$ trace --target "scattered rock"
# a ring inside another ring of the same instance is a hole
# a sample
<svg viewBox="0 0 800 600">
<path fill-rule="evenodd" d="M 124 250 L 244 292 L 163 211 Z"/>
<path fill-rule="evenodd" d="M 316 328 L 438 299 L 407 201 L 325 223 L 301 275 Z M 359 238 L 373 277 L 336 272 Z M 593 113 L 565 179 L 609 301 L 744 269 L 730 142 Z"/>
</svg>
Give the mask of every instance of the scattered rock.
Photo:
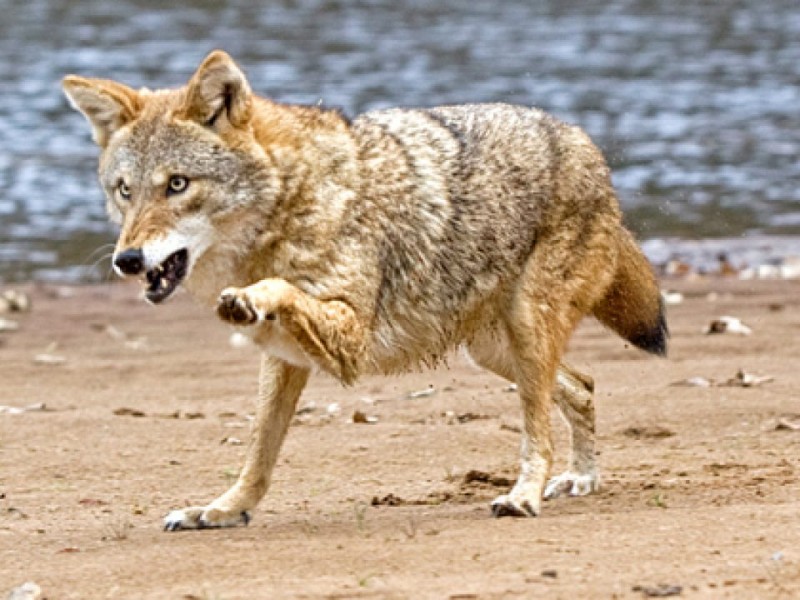
<svg viewBox="0 0 800 600">
<path fill-rule="evenodd" d="M 13 506 L 9 506 L 5 509 L 5 513 L 10 516 L 15 518 L 24 520 L 29 518 L 29 515 L 23 511 Z"/>
<path fill-rule="evenodd" d="M 515 392 L 516 392 L 518 388 L 516 383 L 512 383 L 503 388 L 503 391 L 508 393 Z"/>
<path fill-rule="evenodd" d="M 335 402 L 328 405 L 326 409 L 326 412 L 329 417 L 333 417 L 339 415 L 341 412 L 341 406 Z"/>
<path fill-rule="evenodd" d="M 436 393 L 436 389 L 433 385 L 429 385 L 429 387 L 422 390 L 415 391 L 408 393 L 406 397 L 409 399 L 414 399 L 432 396 Z"/>
<path fill-rule="evenodd" d="M 49 299 L 54 300 L 73 298 L 76 294 L 74 288 L 65 286 L 53 286 L 45 284 L 37 284 L 37 290 Z"/>
<path fill-rule="evenodd" d="M 742 270 L 739 274 L 739 278 L 744 280 L 757 279 L 795 279 L 800 278 L 800 257 L 794 256 L 790 256 L 779 260 L 774 264 L 763 264 Z"/>
<path fill-rule="evenodd" d="M 8 319 L 0 318 L 0 332 L 15 331 L 19 329 L 19 324 L 15 321 Z"/>
<path fill-rule="evenodd" d="M 83 506 L 103 506 L 109 503 L 101 499 L 89 498 L 82 498 L 78 503 Z"/>
<path fill-rule="evenodd" d="M 749 373 L 741 369 L 739 369 L 733 378 L 728 379 L 725 383 L 719 383 L 714 380 L 699 376 L 693 377 L 675 382 L 671 383 L 670 386 L 695 387 L 701 387 L 705 388 L 712 387 L 754 387 L 774 380 L 773 376 L 760 376 Z"/>
<path fill-rule="evenodd" d="M 363 411 L 356 410 L 353 414 L 352 419 L 353 423 L 366 424 L 373 424 L 378 422 L 378 418 L 374 416 L 367 416 Z"/>
<path fill-rule="evenodd" d="M 521 433 L 522 431 L 521 427 L 517 425 L 505 423 L 501 423 L 500 425 L 500 429 L 503 430 L 512 432 L 517 433 Z"/>
<path fill-rule="evenodd" d="M 661 584 L 654 586 L 646 586 L 638 585 L 633 587 L 632 591 L 641 593 L 645 597 L 668 597 L 680 595 L 682 592 L 682 586 L 676 585 Z"/>
<path fill-rule="evenodd" d="M 717 255 L 718 265 L 718 272 L 717 274 L 723 277 L 729 277 L 738 275 L 742 268 L 734 265 L 730 260 L 726 253 L 723 252 Z"/>
<path fill-rule="evenodd" d="M 677 257 L 673 257 L 664 264 L 662 268 L 664 275 L 671 277 L 687 277 L 695 273 L 694 268 L 688 263 Z"/>
<path fill-rule="evenodd" d="M 21 407 L 17 407 L 0 405 L 0 414 L 8 414 L 15 415 L 30 412 L 42 412 L 48 410 L 45 403 L 36 403 Z"/>
<path fill-rule="evenodd" d="M 746 372 L 742 369 L 739 369 L 734 377 L 729 380 L 723 385 L 733 387 L 754 387 L 774 380 L 773 376 L 759 376 Z"/>
<path fill-rule="evenodd" d="M 125 347 L 131 350 L 142 350 L 147 348 L 147 339 L 144 337 L 137 338 L 131 339 L 125 341 L 124 344 Z"/>
<path fill-rule="evenodd" d="M 748 466 L 740 463 L 719 463 L 715 462 L 703 466 L 704 470 L 709 471 L 713 476 L 718 476 L 722 473 L 729 472 L 734 472 L 739 473 L 748 470 Z"/>
<path fill-rule="evenodd" d="M 476 483 L 488 484 L 497 487 L 505 488 L 511 486 L 515 483 L 514 480 L 501 476 L 492 475 L 486 472 L 478 470 L 469 470 L 464 476 L 462 480 L 462 485 L 470 485 Z"/>
<path fill-rule="evenodd" d="M 674 436 L 675 432 L 665 427 L 658 425 L 652 426 L 631 426 L 622 431 L 622 435 L 635 439 L 660 439 Z"/>
<path fill-rule="evenodd" d="M 237 437 L 227 436 L 220 441 L 220 444 L 225 445 L 239 446 L 243 445 L 243 441 Z"/>
<path fill-rule="evenodd" d="M 738 318 L 730 316 L 722 316 L 713 320 L 703 329 L 703 333 L 707 335 L 716 334 L 728 334 L 748 336 L 752 334 L 752 329 L 746 325 Z"/>
<path fill-rule="evenodd" d="M 676 305 L 681 304 L 684 300 L 684 295 L 678 291 L 670 290 L 661 290 L 661 296 L 663 300 L 666 305 Z"/>
<path fill-rule="evenodd" d="M 546 569 L 541 572 L 541 576 L 543 577 L 555 579 L 558 577 L 558 572 L 554 569 Z"/>
<path fill-rule="evenodd" d="M 494 418 L 493 416 L 484 414 L 468 412 L 462 413 L 456 413 L 453 411 L 447 411 L 442 414 L 448 424 L 462 424 L 477 420 L 484 420 Z"/>
<path fill-rule="evenodd" d="M 297 410 L 295 414 L 296 416 L 300 416 L 313 413 L 317 408 L 316 403 L 312 401 L 306 404 L 302 407 Z"/>
<path fill-rule="evenodd" d="M 146 416 L 146 413 L 140 410 L 124 407 L 113 410 L 113 414 L 117 416 L 123 416 L 142 417 Z"/>
<path fill-rule="evenodd" d="M 66 357 L 59 355 L 47 353 L 41 353 L 34 356 L 33 361 L 34 363 L 42 365 L 49 365 L 54 366 L 64 364 L 66 361 Z"/>
<path fill-rule="evenodd" d="M 792 415 L 786 415 L 779 417 L 775 426 L 774 430 L 781 430 L 800 431 L 800 414 L 796 414 Z"/>
<path fill-rule="evenodd" d="M 181 414 L 180 410 L 176 410 L 170 413 L 165 413 L 155 414 L 154 416 L 158 418 L 171 419 L 179 419 L 181 415 Z"/>
<path fill-rule="evenodd" d="M 40 587 L 33 582 L 25 582 L 25 583 L 11 590 L 5 600 L 40 600 L 42 597 L 42 591 Z"/>
<path fill-rule="evenodd" d="M 399 506 L 407 504 L 405 500 L 391 493 L 390 493 L 385 496 L 381 498 L 377 497 L 378 496 L 373 497 L 370 504 L 373 506 Z"/>
<path fill-rule="evenodd" d="M 89 326 L 96 331 L 104 333 L 114 340 L 121 342 L 127 348 L 135 350 L 140 350 L 146 348 L 147 344 L 147 338 L 142 336 L 134 337 L 122 331 L 113 325 L 100 323 L 94 323 Z"/>
<path fill-rule="evenodd" d="M 30 298 L 26 293 L 15 290 L 7 290 L 0 295 L 0 314 L 12 312 L 28 312 L 31 308 L 31 302 Z"/>
<path fill-rule="evenodd" d="M 674 382 L 670 384 L 671 386 L 688 387 L 702 387 L 706 388 L 711 387 L 715 385 L 714 381 L 700 376 L 695 376 L 687 379 Z"/>
</svg>

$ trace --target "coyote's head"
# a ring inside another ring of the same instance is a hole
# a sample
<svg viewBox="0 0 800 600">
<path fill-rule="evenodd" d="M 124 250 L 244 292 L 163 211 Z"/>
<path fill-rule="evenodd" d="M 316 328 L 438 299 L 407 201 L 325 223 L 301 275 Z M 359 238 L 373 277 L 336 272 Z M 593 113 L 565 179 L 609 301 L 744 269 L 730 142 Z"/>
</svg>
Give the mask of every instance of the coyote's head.
<svg viewBox="0 0 800 600">
<path fill-rule="evenodd" d="M 220 275 L 220 270 L 231 269 L 237 254 L 250 245 L 259 228 L 250 210 L 254 204 L 267 208 L 275 195 L 277 177 L 263 148 L 257 143 L 250 123 L 256 101 L 241 70 L 226 53 L 217 50 L 208 56 L 185 87 L 173 90 L 135 90 L 113 81 L 67 76 L 62 85 L 71 104 L 85 115 L 91 125 L 94 139 L 101 149 L 99 177 L 107 198 L 107 208 L 111 219 L 122 227 L 113 257 L 113 266 L 120 275 L 142 277 L 146 298 L 154 304 L 163 301 L 195 271 L 204 270 L 204 275 Z"/>
</svg>

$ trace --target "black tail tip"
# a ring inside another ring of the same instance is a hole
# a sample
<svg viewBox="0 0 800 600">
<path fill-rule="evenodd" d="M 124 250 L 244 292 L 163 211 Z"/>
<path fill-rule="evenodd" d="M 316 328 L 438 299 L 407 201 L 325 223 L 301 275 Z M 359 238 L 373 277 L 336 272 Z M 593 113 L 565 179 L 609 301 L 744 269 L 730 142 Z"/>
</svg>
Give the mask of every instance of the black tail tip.
<svg viewBox="0 0 800 600">
<path fill-rule="evenodd" d="M 667 341 L 669 337 L 669 331 L 666 321 L 663 303 L 661 303 L 658 318 L 656 323 L 653 327 L 638 333 L 628 340 L 637 347 L 649 353 L 663 357 L 667 357 Z"/>
</svg>

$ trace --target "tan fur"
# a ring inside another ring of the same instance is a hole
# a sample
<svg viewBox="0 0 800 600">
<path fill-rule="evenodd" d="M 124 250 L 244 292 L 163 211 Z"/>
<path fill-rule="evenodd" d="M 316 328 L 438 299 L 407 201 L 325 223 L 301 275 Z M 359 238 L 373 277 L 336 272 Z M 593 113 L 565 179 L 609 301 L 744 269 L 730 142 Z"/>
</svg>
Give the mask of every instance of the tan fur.
<svg viewBox="0 0 800 600">
<path fill-rule="evenodd" d="M 553 457 L 549 416 L 553 397 L 573 430 L 571 471 L 560 477 L 555 495 L 564 485 L 576 494 L 596 488 L 592 380 L 559 363 L 570 335 L 583 316 L 591 314 L 634 343 L 657 354 L 665 351 L 666 329 L 652 270 L 620 221 L 620 213 L 603 157 L 583 132 L 534 109 L 497 104 L 375 111 L 349 122 L 338 113 L 316 107 L 287 106 L 254 96 L 241 69 L 219 50 L 208 56 L 184 89 L 137 92 L 118 83 L 67 76 L 63 87 L 74 105 L 88 118 L 101 149 L 100 179 L 108 197 L 110 216 L 122 225 L 116 256 L 127 250 L 140 251 L 148 277 L 165 271 L 178 250 L 187 257 L 184 285 L 200 300 L 216 307 L 220 317 L 246 329 L 265 354 L 259 408 L 245 467 L 235 487 L 207 506 L 176 511 L 167 517 L 167 529 L 231 525 L 241 522 L 266 491 L 286 427 L 310 371 L 321 369 L 348 385 L 366 373 L 393 373 L 435 363 L 462 344 L 479 364 L 517 383 L 524 413 L 521 476 L 512 491 L 493 502 L 494 514 L 537 515 Z M 164 183 L 177 175 L 190 183 L 176 195 Z"/>
</svg>

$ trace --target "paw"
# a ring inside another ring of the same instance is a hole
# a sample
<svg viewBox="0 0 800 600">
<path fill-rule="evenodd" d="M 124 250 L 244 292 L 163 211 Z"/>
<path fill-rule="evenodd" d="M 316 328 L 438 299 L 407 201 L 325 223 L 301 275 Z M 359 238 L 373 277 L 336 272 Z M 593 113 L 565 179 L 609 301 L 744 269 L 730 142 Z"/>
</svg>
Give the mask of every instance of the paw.
<svg viewBox="0 0 800 600">
<path fill-rule="evenodd" d="M 277 320 L 279 312 L 287 308 L 293 302 L 293 297 L 297 290 L 289 283 L 281 279 L 265 279 L 244 288 L 229 287 L 223 290 L 217 302 L 217 312 L 220 318 L 236 325 L 252 325 L 260 322 Z"/>
<path fill-rule="evenodd" d="M 596 491 L 599 487 L 599 478 L 595 472 L 580 474 L 571 471 L 567 471 L 559 475 L 550 479 L 545 488 L 544 497 L 547 500 L 566 495 L 571 496 L 584 496 Z"/>
<path fill-rule="evenodd" d="M 221 294 L 217 303 L 217 314 L 223 320 L 236 325 L 251 325 L 263 319 L 244 290 L 233 288 L 227 288 Z"/>
<path fill-rule="evenodd" d="M 516 493 L 512 490 L 510 494 L 499 496 L 492 501 L 491 506 L 492 516 L 497 518 L 506 516 L 519 517 L 537 517 L 540 511 L 539 501 L 530 499 L 521 494 Z"/>
<path fill-rule="evenodd" d="M 248 525 L 251 519 L 250 515 L 247 511 L 230 512 L 210 507 L 192 507 L 184 509 L 171 511 L 164 519 L 164 530 L 172 532 L 181 530 L 232 527 L 240 525 Z"/>
</svg>

